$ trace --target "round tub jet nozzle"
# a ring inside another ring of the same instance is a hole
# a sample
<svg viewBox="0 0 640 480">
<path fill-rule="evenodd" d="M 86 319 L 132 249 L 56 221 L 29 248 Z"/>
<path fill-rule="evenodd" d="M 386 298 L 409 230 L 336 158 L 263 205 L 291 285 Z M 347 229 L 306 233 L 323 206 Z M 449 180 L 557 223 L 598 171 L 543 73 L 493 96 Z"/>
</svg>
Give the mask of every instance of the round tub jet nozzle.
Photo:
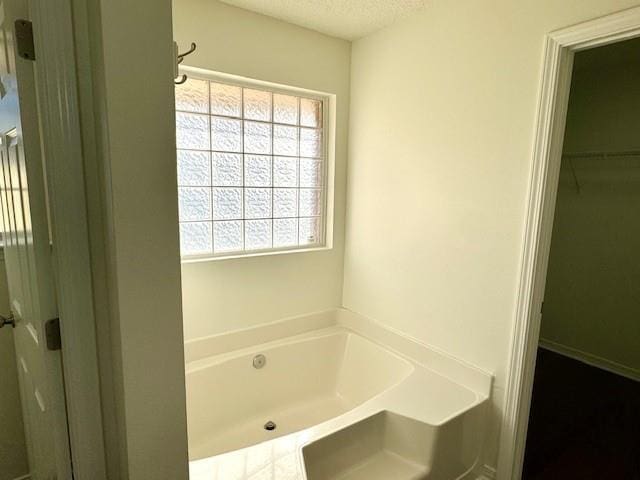
<svg viewBox="0 0 640 480">
<path fill-rule="evenodd" d="M 253 359 L 253 367 L 257 369 L 260 369 L 264 367 L 266 363 L 266 357 L 262 354 L 257 354 Z"/>
</svg>

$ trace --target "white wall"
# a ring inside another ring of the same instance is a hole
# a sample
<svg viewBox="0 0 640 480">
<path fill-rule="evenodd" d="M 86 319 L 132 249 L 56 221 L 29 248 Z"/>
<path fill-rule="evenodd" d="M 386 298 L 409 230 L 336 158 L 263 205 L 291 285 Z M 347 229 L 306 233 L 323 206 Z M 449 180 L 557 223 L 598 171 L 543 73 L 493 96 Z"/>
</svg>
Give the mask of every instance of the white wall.
<svg viewBox="0 0 640 480">
<path fill-rule="evenodd" d="M 543 40 L 547 32 L 638 4 L 637 0 L 570 0 L 494 0 L 490 2 L 431 0 L 423 12 L 353 44 L 345 271 L 343 303 L 346 307 L 398 329 L 496 374 L 494 418 L 486 456 L 487 463 L 496 465 L 499 411 L 502 406 L 522 247 L 526 200 L 542 62 Z"/>
<path fill-rule="evenodd" d="M 559 192 L 556 207 L 541 332 L 542 341 L 557 349 L 569 349 L 570 353 L 630 375 L 634 373 L 640 380 L 640 291 L 638 287 L 640 278 L 640 155 L 632 158 L 576 158 L 571 161 L 563 160 Z M 564 150 L 568 152 L 623 151 L 640 149 L 640 65 L 637 61 L 640 51 L 640 40 L 629 41 L 631 55 L 612 64 L 621 43 L 577 55 L 570 97 Z"/>
<path fill-rule="evenodd" d="M 284 318 L 340 306 L 342 293 L 344 239 L 345 189 L 350 63 L 350 43 L 264 16 L 223 4 L 215 0 L 174 0 L 174 37 L 183 50 L 193 41 L 198 44 L 198 50 L 184 61 L 188 65 L 277 83 L 337 94 L 337 130 L 336 153 L 334 249 L 327 251 L 211 261 L 182 265 L 183 301 L 185 339 L 192 339 Z"/>
<path fill-rule="evenodd" d="M 183 334 L 181 309 L 177 195 L 168 194 L 176 187 L 175 122 L 172 46 L 171 2 L 167 0 L 92 0 L 74 2 L 75 39 L 79 73 L 79 86 L 88 209 L 90 222 L 91 261 L 101 377 L 101 390 L 109 480 L 187 480 L 188 474 Z"/>
<path fill-rule="evenodd" d="M 27 474 L 29 470 L 21 408 L 20 395 L 12 328 L 8 326 L 0 329 L 0 480 L 11 480 Z M 10 308 L 9 303 L 8 285 L 5 270 L 4 255 L 0 249 L 0 314 L 7 316 Z"/>
</svg>

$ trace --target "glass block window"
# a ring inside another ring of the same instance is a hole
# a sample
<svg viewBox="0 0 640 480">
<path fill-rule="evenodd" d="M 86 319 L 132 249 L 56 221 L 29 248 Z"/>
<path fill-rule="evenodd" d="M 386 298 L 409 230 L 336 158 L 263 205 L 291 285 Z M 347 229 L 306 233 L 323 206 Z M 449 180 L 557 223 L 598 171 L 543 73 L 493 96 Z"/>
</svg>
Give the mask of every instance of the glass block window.
<svg viewBox="0 0 640 480">
<path fill-rule="evenodd" d="M 260 86 L 232 84 L 189 75 L 187 82 L 176 86 L 176 126 L 180 236 L 181 253 L 183 257 L 224 256 L 268 251 L 319 247 L 325 245 L 325 222 L 326 172 L 324 118 L 324 99 L 281 90 L 271 90 Z"/>
</svg>

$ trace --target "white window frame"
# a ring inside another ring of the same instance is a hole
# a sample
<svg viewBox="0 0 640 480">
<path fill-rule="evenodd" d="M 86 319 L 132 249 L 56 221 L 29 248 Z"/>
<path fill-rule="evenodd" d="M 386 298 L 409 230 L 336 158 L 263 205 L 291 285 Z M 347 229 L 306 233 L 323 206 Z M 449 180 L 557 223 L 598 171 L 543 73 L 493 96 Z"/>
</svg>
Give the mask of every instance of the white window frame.
<svg viewBox="0 0 640 480">
<path fill-rule="evenodd" d="M 336 103 L 336 95 L 324 92 L 265 81 L 188 66 L 180 66 L 180 74 L 185 74 L 189 77 L 221 83 L 230 84 L 244 88 L 265 90 L 275 94 L 292 95 L 317 100 L 322 103 L 322 119 L 324 163 L 321 206 L 322 210 L 320 226 L 321 242 L 316 245 L 303 245 L 284 247 L 273 247 L 265 249 L 236 251 L 232 252 L 211 253 L 181 256 L 181 263 L 196 263 L 206 261 L 214 261 L 296 253 L 304 253 L 328 250 L 333 249 L 335 185 Z M 176 187 L 176 196 L 178 191 Z"/>
</svg>

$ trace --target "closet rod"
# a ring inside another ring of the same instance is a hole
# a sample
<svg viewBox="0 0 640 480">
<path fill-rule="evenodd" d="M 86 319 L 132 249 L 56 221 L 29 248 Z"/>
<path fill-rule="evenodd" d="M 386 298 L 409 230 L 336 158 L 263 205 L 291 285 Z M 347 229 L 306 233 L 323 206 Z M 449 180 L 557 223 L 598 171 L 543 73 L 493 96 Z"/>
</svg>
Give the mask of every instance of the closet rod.
<svg viewBox="0 0 640 480">
<path fill-rule="evenodd" d="M 571 152 L 563 153 L 562 156 L 564 158 L 573 158 L 577 159 L 580 158 L 615 157 L 636 156 L 640 156 L 640 150 L 629 150 L 625 151 L 603 151 L 599 152 L 595 151 L 587 152 Z"/>
</svg>

